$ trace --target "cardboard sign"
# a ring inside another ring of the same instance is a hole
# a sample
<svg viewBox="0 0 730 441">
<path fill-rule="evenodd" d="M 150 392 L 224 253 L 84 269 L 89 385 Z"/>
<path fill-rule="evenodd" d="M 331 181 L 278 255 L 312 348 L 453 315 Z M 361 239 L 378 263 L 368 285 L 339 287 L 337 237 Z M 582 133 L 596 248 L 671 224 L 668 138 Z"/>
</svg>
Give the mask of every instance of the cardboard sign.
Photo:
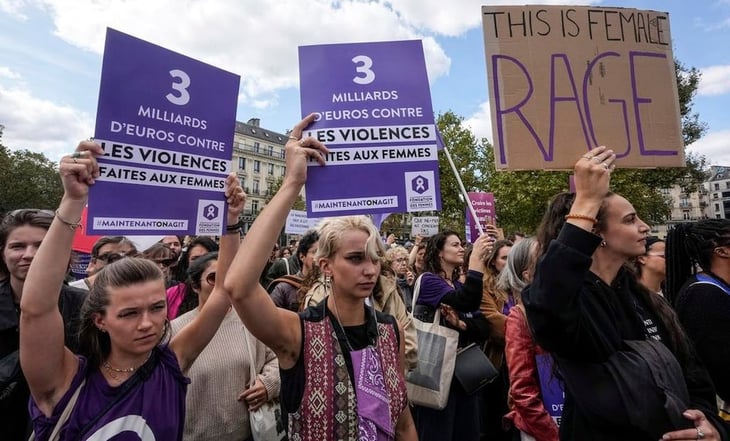
<svg viewBox="0 0 730 441">
<path fill-rule="evenodd" d="M 496 168 L 501 169 L 571 169 L 583 153 L 599 145 L 605 145 L 617 152 L 618 167 L 681 167 L 685 165 L 684 150 L 668 13 L 621 8 L 553 6 L 483 6 L 482 10 Z"/>
<path fill-rule="evenodd" d="M 304 46 L 299 48 L 300 86 L 302 115 L 316 113 L 318 119 L 305 131 L 304 136 L 312 136 L 325 143 L 330 150 L 325 168 L 311 160 L 306 187 L 307 216 L 312 217 L 441 210 L 436 133 L 429 86 L 421 40 L 387 42 Z"/>
<path fill-rule="evenodd" d="M 435 216 L 421 216 L 419 217 L 412 217 L 412 223 L 411 236 L 415 237 L 416 235 L 420 235 L 424 237 L 429 237 L 434 235 L 439 232 L 439 217 Z"/>
<path fill-rule="evenodd" d="M 482 231 L 486 231 L 486 226 L 489 224 L 495 225 L 496 213 L 494 203 L 494 195 L 490 192 L 469 192 L 467 193 L 478 218 Z M 469 207 L 465 207 L 466 231 L 466 242 L 474 242 L 479 236 L 479 231 L 475 221 L 468 208 Z"/>
<path fill-rule="evenodd" d="M 218 235 L 223 234 L 226 221 L 224 183 L 231 166 L 237 97 L 241 77 L 108 28 L 104 54 L 95 132 L 95 138 L 106 152 L 99 160 L 101 175 L 90 189 L 88 223 L 88 234 L 109 235 L 163 235 L 167 234 Z"/>
</svg>

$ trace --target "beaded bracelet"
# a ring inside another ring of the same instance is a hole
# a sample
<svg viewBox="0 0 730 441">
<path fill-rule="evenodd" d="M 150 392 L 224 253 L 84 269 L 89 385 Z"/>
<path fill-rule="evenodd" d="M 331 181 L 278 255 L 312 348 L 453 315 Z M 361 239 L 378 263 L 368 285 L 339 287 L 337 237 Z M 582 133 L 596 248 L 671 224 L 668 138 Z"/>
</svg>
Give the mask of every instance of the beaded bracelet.
<svg viewBox="0 0 730 441">
<path fill-rule="evenodd" d="M 577 214 L 568 214 L 564 216 L 565 220 L 573 219 L 584 220 L 592 222 L 593 224 L 597 224 L 598 222 L 599 221 L 595 218 L 587 215 Z"/>
<path fill-rule="evenodd" d="M 60 215 L 58 210 L 56 210 L 55 213 L 55 217 L 70 228 L 73 231 L 82 226 L 81 222 L 81 218 L 76 222 L 72 222 L 65 219 Z"/>
</svg>

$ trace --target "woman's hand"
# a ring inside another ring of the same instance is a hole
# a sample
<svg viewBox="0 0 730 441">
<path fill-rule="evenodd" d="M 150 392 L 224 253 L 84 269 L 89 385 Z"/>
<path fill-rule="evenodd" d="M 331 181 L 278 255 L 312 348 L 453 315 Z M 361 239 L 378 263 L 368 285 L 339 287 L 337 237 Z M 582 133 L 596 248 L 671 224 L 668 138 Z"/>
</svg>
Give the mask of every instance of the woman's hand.
<svg viewBox="0 0 730 441">
<path fill-rule="evenodd" d="M 469 263 L 468 268 L 485 273 L 486 269 L 484 261 L 487 255 L 493 246 L 494 240 L 489 234 L 483 234 L 474 242 L 472 252 L 469 258 Z"/>
<path fill-rule="evenodd" d="M 615 168 L 615 162 L 616 156 L 613 150 L 608 149 L 604 146 L 599 146 L 585 154 L 577 161 L 574 167 L 574 177 L 576 192 L 576 200 L 581 199 L 601 203 L 603 199 L 609 191 L 610 175 Z"/>
<path fill-rule="evenodd" d="M 441 314 L 447 322 L 454 328 L 460 330 L 466 330 L 466 324 L 460 320 L 458 313 L 454 308 L 448 305 L 442 304 L 440 306 Z"/>
<path fill-rule="evenodd" d="M 245 401 L 248 407 L 249 411 L 254 411 L 260 408 L 265 403 L 268 401 L 268 394 L 261 380 L 257 376 L 253 385 L 252 385 L 237 397 L 239 401 Z"/>
<path fill-rule="evenodd" d="M 693 440 L 720 441 L 721 439 L 720 435 L 714 427 L 706 418 L 702 411 L 694 409 L 684 411 L 683 416 L 693 422 L 695 428 L 691 429 L 683 429 L 667 433 L 662 436 L 662 440 L 684 440 L 688 441 Z"/>
<path fill-rule="evenodd" d="M 303 185 L 306 181 L 308 163 L 312 160 L 317 161 L 320 165 L 324 165 L 326 155 L 329 151 L 323 144 L 315 138 L 310 136 L 302 138 L 303 131 L 315 120 L 315 113 L 309 115 L 295 125 L 290 133 L 289 138 L 285 147 L 285 155 L 286 169 L 285 182 L 288 181 L 298 185 Z"/>
<path fill-rule="evenodd" d="M 227 217 L 227 221 L 229 225 L 237 223 L 240 215 L 243 211 L 246 200 L 246 195 L 242 188 L 239 179 L 234 171 L 227 176 L 225 183 L 225 194 L 228 205 Z"/>
<path fill-rule="evenodd" d="M 64 197 L 75 200 L 85 200 L 88 196 L 89 186 L 94 184 L 100 173 L 96 157 L 103 155 L 103 151 L 99 145 L 91 141 L 81 141 L 77 147 L 74 153 L 63 157 L 59 164 L 59 171 L 64 189 Z"/>
</svg>

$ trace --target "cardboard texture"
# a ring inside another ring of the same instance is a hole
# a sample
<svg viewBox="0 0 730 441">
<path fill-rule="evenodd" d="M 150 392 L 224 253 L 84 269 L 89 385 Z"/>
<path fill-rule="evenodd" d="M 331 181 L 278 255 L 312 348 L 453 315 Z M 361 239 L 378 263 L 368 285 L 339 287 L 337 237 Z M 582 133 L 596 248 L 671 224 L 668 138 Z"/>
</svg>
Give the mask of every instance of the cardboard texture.
<svg viewBox="0 0 730 441">
<path fill-rule="evenodd" d="M 482 6 L 482 12 L 496 168 L 509 170 L 548 169 L 572 169 L 576 160 L 587 151 L 599 145 L 606 145 L 617 153 L 617 166 L 627 168 L 681 167 L 685 165 L 684 149 L 668 14 L 664 12 L 619 8 L 552 6 Z"/>
</svg>

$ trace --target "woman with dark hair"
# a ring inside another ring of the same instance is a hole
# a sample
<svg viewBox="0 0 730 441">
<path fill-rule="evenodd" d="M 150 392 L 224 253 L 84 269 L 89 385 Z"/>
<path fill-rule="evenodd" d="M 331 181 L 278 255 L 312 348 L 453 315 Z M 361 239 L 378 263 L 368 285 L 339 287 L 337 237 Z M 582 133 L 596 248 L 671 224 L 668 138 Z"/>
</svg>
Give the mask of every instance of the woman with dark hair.
<svg viewBox="0 0 730 441">
<path fill-rule="evenodd" d="M 730 330 L 730 219 L 710 219 L 696 222 L 679 224 L 669 231 L 667 238 L 667 293 L 669 298 L 673 300 L 675 309 L 681 322 L 713 379 L 718 394 L 726 404 L 730 404 Z"/>
<path fill-rule="evenodd" d="M 120 433 L 132 431 L 141 439 L 179 440 L 182 435 L 188 379 L 183 376 L 213 336 L 230 306 L 227 294 L 220 288 L 214 290 L 197 319 L 170 340 L 167 317 L 164 281 L 159 267 L 145 258 L 126 258 L 110 264 L 99 272 L 81 311 L 80 348 L 78 356 L 63 344 L 63 326 L 58 308 L 58 290 L 64 279 L 75 231 L 80 225 L 81 214 L 87 200 L 89 188 L 100 174 L 96 158 L 104 153 L 99 144 L 84 140 L 73 155 L 63 157 L 59 167 L 64 190 L 64 195 L 45 239 L 39 247 L 28 274 L 21 303 L 20 360 L 32 395 L 30 406 L 36 440 L 47 441 L 58 424 L 61 440 L 113 439 Z M 243 206 L 243 192 L 234 173 L 226 178 L 225 193 L 229 204 L 227 219 L 236 223 Z M 237 234 L 224 236 L 220 260 L 229 264 L 239 243 Z"/>
<path fill-rule="evenodd" d="M 296 254 L 298 265 L 300 269 L 296 274 L 288 275 L 283 275 L 272 281 L 266 289 L 271 293 L 271 298 L 278 307 L 285 308 L 297 312 L 301 309 L 301 305 L 307 290 L 302 290 L 302 283 L 313 273 L 316 266 L 313 258 L 317 254 L 319 234 L 317 230 L 313 229 L 307 231 L 302 237 L 299 243 Z"/>
<path fill-rule="evenodd" d="M 188 245 L 184 250 L 177 266 L 177 279 L 182 282 L 167 289 L 166 295 L 168 303 L 168 318 L 171 320 L 198 307 L 198 295 L 190 288 L 188 280 L 187 269 L 194 260 L 210 252 L 218 251 L 218 245 L 212 238 L 205 236 L 197 236 L 190 241 Z"/>
<path fill-rule="evenodd" d="M 482 278 L 486 270 L 484 260 L 493 240 L 485 233 L 474 242 L 464 285 L 458 280 L 465 253 L 460 236 L 456 232 L 448 230 L 432 236 L 427 242 L 424 260 L 424 271 L 421 276 L 419 293 L 414 315 L 417 319 L 428 322 L 432 322 L 437 308 L 441 308 L 441 313 L 447 325 L 459 331 L 459 340 L 458 347 L 464 347 L 475 342 L 481 345 L 489 335 L 489 325 L 479 311 L 479 305 L 482 295 Z M 420 441 L 430 441 L 472 440 L 480 438 L 480 408 L 478 394 L 468 395 L 455 377 L 452 381 L 447 406 L 441 410 L 414 405 L 413 410 Z"/>
<path fill-rule="evenodd" d="M 540 240 L 555 239 L 539 245 L 543 253 L 538 262 L 533 283 L 522 292 L 528 319 L 537 343 L 553 355 L 564 383 L 566 396 L 560 433 L 561 440 L 594 441 L 728 439 L 717 414 L 714 389 L 707 373 L 694 356 L 688 340 L 671 309 L 661 297 L 652 294 L 624 267 L 627 261 L 644 253 L 649 228 L 639 217 L 629 201 L 609 191 L 610 178 L 616 156 L 613 151 L 600 146 L 585 154 L 574 166 L 576 193 L 574 199 L 563 195 L 553 201 L 541 228 Z"/>
<path fill-rule="evenodd" d="M 157 264 L 160 269 L 163 273 L 165 280 L 166 287 L 169 288 L 171 280 L 171 268 L 177 261 L 177 256 L 173 250 L 166 245 L 159 243 L 155 243 L 141 253 L 140 257 L 150 260 Z"/>
<path fill-rule="evenodd" d="M 663 288 L 666 276 L 665 241 L 655 236 L 648 236 L 646 240 L 644 254 L 632 259 L 632 266 L 637 276 L 638 281 L 650 291 L 659 295 L 663 296 Z"/>
<path fill-rule="evenodd" d="M 280 383 L 277 360 L 274 353 L 251 335 L 244 327 L 235 311 L 231 309 L 226 315 L 216 333 L 188 372 L 191 383 L 187 394 L 185 426 L 182 440 L 214 439 L 220 441 L 238 441 L 250 439 L 250 412 L 258 409 L 268 401 L 278 398 Z M 170 322 L 173 337 L 198 317 L 216 284 L 222 282 L 217 277 L 222 269 L 217 252 L 210 252 L 193 261 L 188 269 L 189 286 L 199 297 L 199 307 L 180 316 Z M 251 342 L 255 357 L 252 361 L 247 350 L 247 341 Z M 254 362 L 255 378 L 250 378 L 250 366 Z"/>
</svg>

